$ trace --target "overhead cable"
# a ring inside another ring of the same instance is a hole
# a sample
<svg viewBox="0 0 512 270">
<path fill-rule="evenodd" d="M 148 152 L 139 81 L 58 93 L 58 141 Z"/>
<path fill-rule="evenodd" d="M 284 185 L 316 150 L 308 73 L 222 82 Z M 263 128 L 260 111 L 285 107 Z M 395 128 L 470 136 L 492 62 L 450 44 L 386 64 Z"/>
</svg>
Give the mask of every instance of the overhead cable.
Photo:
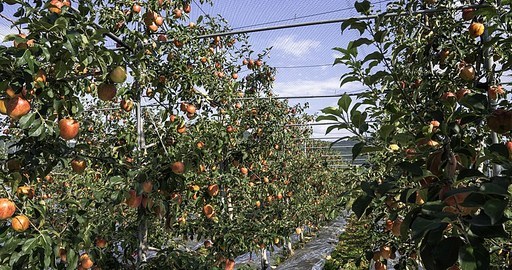
<svg viewBox="0 0 512 270">
<path fill-rule="evenodd" d="M 284 22 L 297 20 L 301 19 L 314 17 L 324 15 L 341 12 L 344 11 L 354 10 L 354 7 L 350 7 L 346 8 L 343 8 L 330 11 L 328 11 L 316 13 L 300 16 L 296 16 L 296 17 L 278 20 L 259 23 L 248 25 L 237 27 L 231 28 L 234 30 L 247 28 L 252 27 L 267 25 L 276 23 L 280 23 Z M 378 1 L 372 4 L 379 4 L 387 2 L 390 2 L 390 0 L 385 0 L 381 1 Z"/>
<path fill-rule="evenodd" d="M 489 5 L 470 5 L 466 6 L 462 6 L 454 8 L 437 8 L 421 10 L 409 12 L 405 11 L 401 12 L 393 12 L 389 13 L 385 12 L 378 14 L 334 19 L 299 23 L 283 25 L 265 27 L 234 31 L 222 32 L 204 35 L 196 36 L 197 39 L 211 38 L 219 36 L 227 36 L 251 33 L 269 31 L 303 27 L 310 26 L 340 23 L 348 21 L 363 21 L 375 19 L 381 17 L 394 17 L 408 15 L 412 15 L 429 14 L 449 11 L 452 10 L 461 10 L 467 8 L 479 8 L 484 7 Z"/>
</svg>

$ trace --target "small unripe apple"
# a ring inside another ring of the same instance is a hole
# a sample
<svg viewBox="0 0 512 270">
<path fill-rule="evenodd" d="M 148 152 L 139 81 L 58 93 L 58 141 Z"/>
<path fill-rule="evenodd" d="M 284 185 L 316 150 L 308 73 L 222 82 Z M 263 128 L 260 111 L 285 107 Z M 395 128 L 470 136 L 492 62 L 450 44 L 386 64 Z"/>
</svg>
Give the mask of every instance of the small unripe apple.
<svg viewBox="0 0 512 270">
<path fill-rule="evenodd" d="M 123 67 L 119 66 L 112 70 L 110 74 L 110 78 L 113 82 L 118 83 L 122 83 L 127 80 L 127 75 L 126 71 Z"/>
</svg>

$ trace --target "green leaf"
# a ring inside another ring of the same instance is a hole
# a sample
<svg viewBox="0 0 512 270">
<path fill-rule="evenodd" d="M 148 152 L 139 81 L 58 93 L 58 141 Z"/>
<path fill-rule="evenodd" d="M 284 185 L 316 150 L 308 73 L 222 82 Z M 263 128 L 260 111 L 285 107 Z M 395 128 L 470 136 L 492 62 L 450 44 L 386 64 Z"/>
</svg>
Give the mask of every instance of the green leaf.
<svg viewBox="0 0 512 270">
<path fill-rule="evenodd" d="M 384 125 L 380 127 L 379 134 L 383 140 L 387 141 L 387 140 L 390 135 L 395 129 L 396 127 L 393 125 Z"/>
<path fill-rule="evenodd" d="M 352 147 L 352 160 L 355 160 L 361 153 L 365 145 L 365 142 L 360 142 L 356 144 Z"/>
<path fill-rule="evenodd" d="M 371 197 L 367 195 L 362 195 L 355 200 L 352 206 L 352 210 L 356 215 L 359 218 L 361 218 L 364 214 L 369 205 L 372 201 L 372 197 Z"/>
<path fill-rule="evenodd" d="M 21 57 L 17 58 L 15 64 L 16 62 L 16 66 L 21 68 L 22 67 L 27 64 L 27 63 L 26 59 L 28 58 L 23 56 L 28 53 L 29 55 L 30 53 L 30 51 L 29 50 L 25 50 L 24 55 Z"/>
<path fill-rule="evenodd" d="M 381 194 L 385 194 L 390 190 L 396 187 L 396 186 L 395 182 L 384 182 L 376 187 L 375 192 Z"/>
<path fill-rule="evenodd" d="M 488 147 L 489 151 L 493 153 L 495 153 L 503 157 L 508 159 L 509 157 L 509 152 L 507 148 L 504 144 L 492 144 L 492 145 Z"/>
<path fill-rule="evenodd" d="M 22 247 L 22 252 L 25 253 L 26 253 L 31 250 L 36 246 L 38 245 L 38 238 L 31 238 L 26 240 Z"/>
<path fill-rule="evenodd" d="M 64 17 L 59 17 L 55 22 L 53 28 L 51 29 L 56 28 L 56 30 L 63 30 L 67 28 L 68 26 L 68 22 L 66 18 Z"/>
<path fill-rule="evenodd" d="M 30 129 L 29 134 L 30 137 L 39 137 L 43 132 L 45 128 L 45 127 L 44 123 L 42 123 L 38 125 L 35 125 Z"/>
<path fill-rule="evenodd" d="M 331 49 L 339 52 L 343 54 L 344 55 L 350 54 L 348 53 L 351 52 L 347 49 L 345 49 L 341 47 L 333 47 L 335 48 Z"/>
<path fill-rule="evenodd" d="M 433 215 L 437 213 L 442 211 L 442 209 L 446 206 L 443 202 L 439 200 L 440 201 L 428 201 L 424 203 L 421 207 L 421 212 L 424 214 L 429 215 Z"/>
<path fill-rule="evenodd" d="M 3 92 L 8 88 L 9 84 L 9 82 L 7 81 L 1 81 L 0 84 L 0 91 Z"/>
<path fill-rule="evenodd" d="M 373 183 L 366 182 L 362 182 L 361 185 L 361 190 L 362 190 L 367 194 L 374 196 L 374 192 L 373 191 L 375 188 L 375 184 Z"/>
<path fill-rule="evenodd" d="M 354 105 L 353 103 L 352 109 L 350 111 L 350 115 L 351 115 L 355 114 L 357 110 L 362 104 L 363 103 L 355 103 Z"/>
<path fill-rule="evenodd" d="M 345 112 L 348 112 L 348 110 L 352 101 L 352 100 L 349 95 L 345 93 L 338 101 L 338 105 L 341 110 Z"/>
<path fill-rule="evenodd" d="M 366 23 L 352 18 L 353 19 L 345 20 L 341 25 L 341 30 L 342 34 L 346 29 L 352 29 L 359 30 L 359 31 L 361 35 L 365 32 L 367 25 Z"/>
<path fill-rule="evenodd" d="M 363 59 L 363 62 L 366 62 L 370 60 L 375 60 L 379 61 L 379 62 L 383 60 L 383 57 L 381 53 L 377 51 L 374 52 L 369 54 Z"/>
<path fill-rule="evenodd" d="M 332 130 L 336 129 L 340 130 L 341 129 L 345 129 L 349 126 L 346 125 L 348 124 L 342 123 L 338 125 L 334 125 L 330 126 L 326 129 L 326 133 L 325 133 L 326 135 L 330 133 L 331 131 L 332 133 Z"/>
<path fill-rule="evenodd" d="M 24 129 L 28 128 L 33 122 L 35 118 L 36 114 L 37 113 L 28 113 L 20 118 L 19 123 L 21 128 Z"/>
<path fill-rule="evenodd" d="M 25 50 L 25 52 L 22 57 L 24 61 L 28 66 L 30 71 L 33 73 L 34 73 L 34 61 L 32 57 L 31 51 L 29 50 Z"/>
<path fill-rule="evenodd" d="M 69 266 L 65 269 L 70 270 L 76 269 L 76 265 L 78 264 L 78 255 L 74 250 L 70 248 L 67 252 L 68 265 Z"/>
<path fill-rule="evenodd" d="M 59 99 L 54 99 L 53 102 L 53 107 L 54 111 L 59 111 L 62 106 L 63 108 L 63 101 Z"/>
<path fill-rule="evenodd" d="M 333 64 L 333 66 L 339 64 L 344 64 L 345 59 L 343 58 L 336 58 Z"/>
<path fill-rule="evenodd" d="M 497 199 L 490 199 L 485 203 L 483 207 L 484 211 L 491 219 L 491 224 L 494 225 L 500 220 L 503 218 L 505 209 L 506 209 L 507 205 L 507 201 L 502 199 L 503 200 Z"/>
<path fill-rule="evenodd" d="M 344 20 L 346 21 L 342 22 L 341 27 L 341 32 L 343 33 L 344 29 L 345 30 L 353 24 L 357 22 L 357 20 L 352 18 L 353 19 Z"/>
<path fill-rule="evenodd" d="M 348 47 L 349 48 L 356 48 L 362 45 L 370 45 L 374 42 L 373 41 L 367 38 L 360 38 L 354 41 L 349 42 Z"/>
<path fill-rule="evenodd" d="M 375 42 L 382 43 L 384 40 L 387 34 L 387 31 L 381 30 L 382 31 L 377 31 L 374 36 L 374 38 Z"/>
<path fill-rule="evenodd" d="M 377 152 L 379 152 L 383 150 L 383 148 L 378 146 L 366 146 L 362 148 L 361 154 L 363 154 Z"/>
<path fill-rule="evenodd" d="M 9 34 L 4 37 L 3 42 L 13 41 L 15 40 L 19 43 L 24 41 L 24 39 L 18 35 L 16 34 Z"/>
<path fill-rule="evenodd" d="M 486 177 L 483 173 L 478 170 L 474 169 L 462 169 L 457 178 L 458 181 L 466 179 L 475 178 L 479 178 Z"/>
<path fill-rule="evenodd" d="M 489 239 L 492 238 L 498 238 L 509 239 L 510 235 L 505 231 L 505 226 L 504 224 L 500 224 L 493 226 L 488 225 L 486 226 L 482 226 L 470 224 L 470 229 L 471 233 L 475 235 L 480 237 Z"/>
<path fill-rule="evenodd" d="M 500 185 L 496 183 L 484 183 L 480 188 L 480 192 L 484 194 L 485 194 L 495 195 L 508 196 L 508 188 L 504 186 Z"/>
<path fill-rule="evenodd" d="M 411 226 L 411 232 L 412 230 L 411 236 L 415 239 L 422 236 L 429 231 L 436 230 L 440 229 L 441 228 L 446 225 L 441 222 L 441 220 L 437 219 L 432 219 L 434 220 L 424 218 L 422 217 L 417 217 L 412 221 Z"/>
<path fill-rule="evenodd" d="M 409 229 L 412 222 L 415 217 L 421 210 L 421 208 L 419 207 L 413 209 L 406 214 L 400 227 L 400 233 L 402 238 L 404 238 L 409 235 Z"/>
<path fill-rule="evenodd" d="M 357 81 L 359 81 L 359 78 L 355 76 L 348 76 L 346 77 L 342 77 L 341 84 L 340 82 L 340 87 L 341 87 L 347 83 Z"/>
<path fill-rule="evenodd" d="M 364 133 L 368 131 L 369 127 L 368 123 L 366 122 L 362 123 L 358 128 L 360 133 Z"/>
<path fill-rule="evenodd" d="M 422 163 L 421 161 L 415 162 L 413 163 L 405 161 L 404 162 L 398 163 L 397 166 L 405 171 L 409 172 L 410 173 L 414 176 L 421 176 L 423 175 L 423 171 L 421 167 Z"/>
<path fill-rule="evenodd" d="M 461 105 L 473 110 L 478 113 L 486 111 L 488 106 L 488 103 L 486 99 L 487 98 L 485 95 L 481 94 L 469 94 L 471 95 L 467 95 L 462 99 L 459 102 Z"/>
<path fill-rule="evenodd" d="M 413 136 L 408 133 L 397 133 L 394 137 L 395 140 L 400 144 L 407 145 L 410 141 L 414 141 L 414 136 Z"/>
<path fill-rule="evenodd" d="M 370 13 L 371 5 L 370 1 L 366 0 L 365 0 L 361 2 L 356 1 L 354 4 L 354 6 L 357 12 L 362 13 L 360 14 L 366 15 Z"/>
<path fill-rule="evenodd" d="M 338 121 L 338 118 L 336 116 L 332 115 L 321 115 L 316 118 L 316 122 L 325 121 Z"/>
<path fill-rule="evenodd" d="M 25 254 L 21 252 L 15 252 L 13 253 L 12 253 L 10 258 L 9 263 L 10 266 L 14 266 L 14 264 L 18 263 L 18 260 Z"/>
<path fill-rule="evenodd" d="M 355 127 L 360 128 L 365 124 L 366 124 L 367 114 L 366 112 L 360 113 L 362 112 L 356 111 L 351 115 L 351 121 L 352 123 Z"/>
<path fill-rule="evenodd" d="M 460 247 L 464 245 L 464 242 L 459 238 L 461 237 L 449 237 L 442 240 L 435 246 L 432 253 L 436 262 L 436 267 L 439 267 L 439 269 L 446 269 L 450 267 L 456 263 L 458 259 L 458 256 Z"/>
<path fill-rule="evenodd" d="M 485 204 L 486 200 L 487 200 L 485 195 L 477 192 L 471 192 L 464 200 L 460 205 L 466 207 L 481 207 Z"/>
<path fill-rule="evenodd" d="M 321 110 L 321 112 L 325 114 L 330 114 L 336 116 L 341 117 L 341 113 L 339 109 L 335 107 L 328 107 Z"/>
<path fill-rule="evenodd" d="M 373 68 L 379 65 L 380 61 L 375 60 L 369 63 L 367 68 L 367 72 L 370 73 Z"/>
<path fill-rule="evenodd" d="M 380 80 L 389 75 L 389 73 L 385 71 L 379 71 L 374 74 L 366 78 L 366 82 L 371 85 L 375 84 Z"/>
<path fill-rule="evenodd" d="M 0 254 L 6 254 L 8 255 L 12 253 L 18 246 L 21 240 L 20 238 L 10 238 L 6 241 L 5 242 L 0 250 Z"/>
<path fill-rule="evenodd" d="M 106 72 L 107 70 L 107 65 L 104 60 L 103 58 L 99 57 L 97 60 L 97 61 L 100 66 L 100 68 L 102 72 Z"/>
<path fill-rule="evenodd" d="M 64 46 L 72 55 L 76 55 L 76 52 L 74 47 L 72 43 L 71 42 L 71 37 L 72 39 L 71 35 L 67 35 L 68 38 L 65 43 L 64 41 L 63 47 Z"/>
<path fill-rule="evenodd" d="M 58 79 L 63 79 L 66 75 L 68 71 L 68 67 L 66 65 L 63 61 L 58 61 L 56 65 L 56 70 L 55 77 Z"/>
<path fill-rule="evenodd" d="M 360 22 L 356 22 L 351 25 L 351 29 L 353 29 L 358 30 L 361 35 L 364 33 L 367 27 L 367 24 L 365 22 L 359 21 Z"/>
<path fill-rule="evenodd" d="M 459 249 L 459 260 L 460 268 L 466 270 L 480 270 L 489 269 L 489 263 L 490 259 L 489 257 L 489 253 L 486 248 L 480 245 L 474 245 L 466 244 Z"/>
</svg>

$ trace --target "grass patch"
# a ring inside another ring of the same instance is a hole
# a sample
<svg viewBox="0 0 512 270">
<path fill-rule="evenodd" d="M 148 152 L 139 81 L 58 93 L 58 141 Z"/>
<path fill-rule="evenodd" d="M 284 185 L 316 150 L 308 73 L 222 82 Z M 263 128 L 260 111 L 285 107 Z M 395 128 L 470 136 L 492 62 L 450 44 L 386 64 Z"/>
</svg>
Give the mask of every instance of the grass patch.
<svg viewBox="0 0 512 270">
<path fill-rule="evenodd" d="M 358 220 L 353 214 L 349 219 L 346 226 L 345 232 L 339 236 L 339 242 L 337 246 L 325 263 L 324 270 L 335 270 L 342 269 L 346 270 L 357 269 L 368 269 L 368 262 L 365 258 L 365 252 L 368 245 L 372 240 L 371 236 L 368 232 L 369 220 Z"/>
</svg>

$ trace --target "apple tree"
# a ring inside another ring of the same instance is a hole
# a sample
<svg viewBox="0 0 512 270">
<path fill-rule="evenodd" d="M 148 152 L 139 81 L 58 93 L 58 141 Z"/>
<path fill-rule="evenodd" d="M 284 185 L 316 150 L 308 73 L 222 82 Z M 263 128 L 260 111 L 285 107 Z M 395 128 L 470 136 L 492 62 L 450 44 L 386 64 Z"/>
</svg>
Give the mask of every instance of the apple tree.
<svg viewBox="0 0 512 270">
<path fill-rule="evenodd" d="M 511 1 L 411 1 L 391 1 L 383 14 L 367 20 L 347 20 L 340 26 L 343 32 L 351 30 L 360 32 L 361 37 L 350 42 L 346 48 L 334 48 L 343 54 L 334 64 L 344 64 L 350 71 L 342 76 L 341 85 L 357 80 L 369 88 L 354 100 L 347 96 L 340 98 L 338 107 L 326 108 L 319 120 L 334 120 L 340 122 L 330 128 L 345 129 L 353 133 L 352 139 L 359 141 L 352 150 L 354 157 L 367 153 L 372 166 L 367 171 L 367 178 L 361 182 L 351 209 L 358 216 L 365 216 L 376 222 L 371 230 L 380 240 L 370 246 L 367 258 L 375 260 L 375 269 L 384 269 L 385 261 L 394 257 L 396 251 L 402 255 L 399 261 L 400 267 L 417 267 L 418 259 L 428 269 L 487 269 L 491 267 L 509 267 L 510 206 L 511 162 L 510 157 L 511 105 L 505 84 L 512 62 L 508 51 L 511 45 Z M 369 1 L 357 1 L 354 6 L 363 16 L 372 14 L 372 7 Z M 370 51 L 367 55 L 360 55 L 361 46 Z"/>
<path fill-rule="evenodd" d="M 306 226 L 314 227 L 335 216 L 343 187 L 318 163 L 319 155 L 305 156 L 301 142 L 309 137 L 311 131 L 300 125 L 312 119 L 302 114 L 304 108 L 271 98 L 275 71 L 265 63 L 267 52 L 254 53 L 244 36 L 198 37 L 229 30 L 223 18 L 206 16 L 187 23 L 191 1 L 101 1 L 37 0 L 32 1 L 2 1 L 1 6 L 15 11 L 12 18 L 5 16 L 18 34 L 8 35 L 0 48 L 0 113 L 6 115 L 2 122 L 2 139 L 7 150 L 2 157 L 0 200 L 0 264 L 3 268 L 86 269 L 93 267 L 111 269 L 148 268 L 166 266 L 185 269 L 221 267 L 232 270 L 235 257 L 243 253 L 283 244 L 295 232 Z M 196 250 L 184 253 L 182 247 L 193 242 L 203 244 Z M 106 41 L 113 40 L 114 47 Z"/>
</svg>

